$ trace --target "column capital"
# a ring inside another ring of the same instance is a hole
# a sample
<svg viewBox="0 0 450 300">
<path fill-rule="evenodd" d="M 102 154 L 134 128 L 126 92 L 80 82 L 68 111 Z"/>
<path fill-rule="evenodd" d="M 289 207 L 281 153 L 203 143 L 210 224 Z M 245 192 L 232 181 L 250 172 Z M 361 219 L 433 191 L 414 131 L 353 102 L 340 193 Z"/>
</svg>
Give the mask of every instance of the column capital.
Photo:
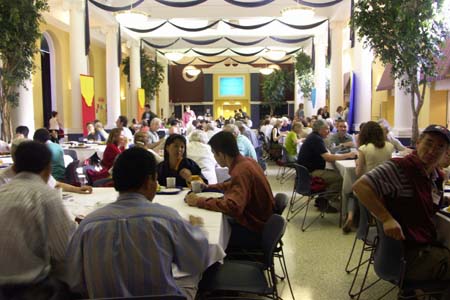
<svg viewBox="0 0 450 300">
<path fill-rule="evenodd" d="M 84 3 L 86 2 L 83 0 L 63 0 L 62 3 L 63 8 L 67 10 L 74 10 L 83 11 L 85 7 Z"/>
<path fill-rule="evenodd" d="M 102 34 L 106 35 L 111 34 L 116 34 L 117 32 L 117 26 L 114 26 L 111 25 L 107 26 L 101 26 L 100 30 Z"/>
<path fill-rule="evenodd" d="M 134 39 L 131 39 L 127 41 L 126 44 L 127 48 L 129 48 L 140 47 L 140 43 L 139 41 Z"/>
</svg>

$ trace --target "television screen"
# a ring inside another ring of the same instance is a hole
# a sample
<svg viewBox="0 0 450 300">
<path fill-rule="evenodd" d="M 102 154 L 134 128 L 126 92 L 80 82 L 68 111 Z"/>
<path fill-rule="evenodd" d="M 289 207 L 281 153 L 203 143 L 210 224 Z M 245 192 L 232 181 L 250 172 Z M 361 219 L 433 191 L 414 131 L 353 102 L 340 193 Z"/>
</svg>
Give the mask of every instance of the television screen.
<svg viewBox="0 0 450 300">
<path fill-rule="evenodd" d="M 234 77 L 219 77 L 219 96 L 221 97 L 236 96 L 245 96 L 244 77 L 242 76 L 238 76 Z"/>
</svg>

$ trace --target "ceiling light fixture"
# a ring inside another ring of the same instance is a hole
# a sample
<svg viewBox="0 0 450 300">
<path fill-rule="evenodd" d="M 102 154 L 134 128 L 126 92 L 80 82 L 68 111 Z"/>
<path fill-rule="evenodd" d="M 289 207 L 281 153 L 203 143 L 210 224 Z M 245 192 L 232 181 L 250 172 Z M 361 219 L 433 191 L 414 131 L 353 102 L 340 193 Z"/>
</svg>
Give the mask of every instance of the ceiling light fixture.
<svg viewBox="0 0 450 300">
<path fill-rule="evenodd" d="M 313 9 L 312 8 L 300 5 L 289 7 L 288 7 L 281 10 L 281 16 L 286 19 L 295 22 L 309 22 L 313 18 L 315 13 Z"/>
<path fill-rule="evenodd" d="M 132 8 L 129 10 L 123 11 L 115 13 L 115 17 L 118 23 L 125 27 L 134 28 L 143 28 L 146 26 L 150 19 L 148 14 L 144 12 L 140 11 L 134 10 Z"/>
<path fill-rule="evenodd" d="M 185 67 L 184 71 L 189 75 L 194 77 L 198 76 L 201 72 L 201 70 L 196 68 L 195 66 L 189 66 Z"/>
<path fill-rule="evenodd" d="M 177 62 L 177 61 L 181 60 L 184 56 L 184 54 L 183 53 L 175 52 L 168 52 L 164 54 L 165 57 L 170 60 L 173 61 Z"/>
<path fill-rule="evenodd" d="M 274 69 L 273 68 L 265 67 L 267 68 L 263 68 L 259 69 L 259 72 L 264 75 L 269 75 L 273 73 L 274 71 Z"/>
<path fill-rule="evenodd" d="M 286 51 L 282 50 L 268 50 L 265 54 L 269 59 L 274 60 L 279 60 L 283 58 L 286 54 Z"/>
</svg>

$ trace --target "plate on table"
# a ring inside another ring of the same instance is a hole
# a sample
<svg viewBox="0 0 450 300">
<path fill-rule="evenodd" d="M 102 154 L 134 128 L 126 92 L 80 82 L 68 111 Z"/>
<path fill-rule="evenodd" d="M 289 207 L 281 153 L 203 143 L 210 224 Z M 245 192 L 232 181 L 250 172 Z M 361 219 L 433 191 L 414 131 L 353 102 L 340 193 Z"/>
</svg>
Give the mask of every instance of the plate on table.
<svg viewBox="0 0 450 300">
<path fill-rule="evenodd" d="M 161 189 L 160 190 L 156 192 L 156 194 L 167 195 L 172 195 L 177 194 L 181 192 L 182 188 L 177 187 L 173 188 L 167 188 L 161 187 Z"/>
<path fill-rule="evenodd" d="M 224 194 L 223 193 L 215 192 L 200 192 L 202 193 L 198 193 L 195 195 L 199 197 L 210 198 L 220 198 L 224 196 Z"/>
</svg>

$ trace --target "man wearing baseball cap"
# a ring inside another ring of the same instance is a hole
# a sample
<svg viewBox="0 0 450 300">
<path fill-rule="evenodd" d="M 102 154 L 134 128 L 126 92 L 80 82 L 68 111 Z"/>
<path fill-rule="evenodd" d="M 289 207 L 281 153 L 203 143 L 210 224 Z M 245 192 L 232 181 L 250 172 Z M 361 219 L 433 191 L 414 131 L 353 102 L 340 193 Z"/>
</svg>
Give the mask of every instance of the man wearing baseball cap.
<svg viewBox="0 0 450 300">
<path fill-rule="evenodd" d="M 445 127 L 438 125 L 429 125 L 421 134 L 417 142 L 416 150 L 402 158 L 394 158 L 372 170 L 362 177 L 354 184 L 353 189 L 358 198 L 377 219 L 382 223 L 385 235 L 391 238 L 404 241 L 406 265 L 405 278 L 409 280 L 434 280 L 439 281 L 450 280 L 450 250 L 437 242 L 437 233 L 433 218 L 439 207 L 443 205 L 443 177 L 438 166 L 440 161 L 446 154 L 450 144 L 450 133 Z"/>
</svg>

